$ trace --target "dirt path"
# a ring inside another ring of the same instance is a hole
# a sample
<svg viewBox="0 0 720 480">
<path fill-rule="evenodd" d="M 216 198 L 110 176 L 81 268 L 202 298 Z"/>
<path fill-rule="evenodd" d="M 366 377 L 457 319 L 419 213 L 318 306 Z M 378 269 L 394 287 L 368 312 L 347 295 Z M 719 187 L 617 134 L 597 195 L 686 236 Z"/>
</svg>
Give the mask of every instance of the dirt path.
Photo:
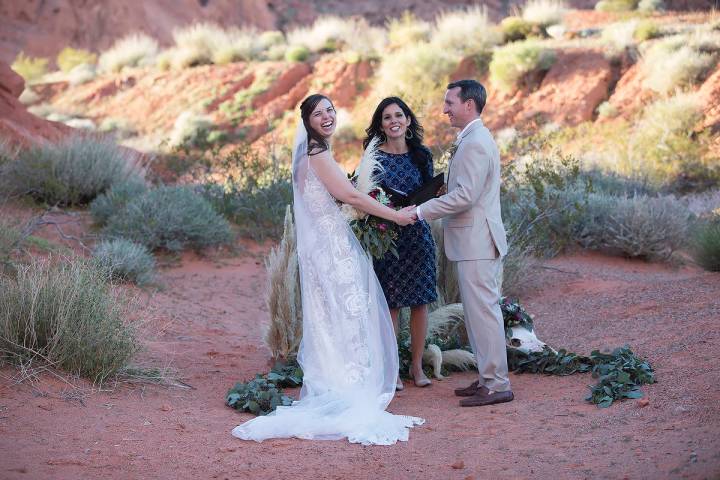
<svg viewBox="0 0 720 480">
<path fill-rule="evenodd" d="M 720 354 L 720 276 L 689 268 L 681 269 L 584 254 L 552 260 L 539 272 L 539 286 L 527 293 L 522 303 L 534 314 L 539 337 L 551 345 L 586 353 L 593 349 L 630 344 L 637 353 L 652 360 L 660 383 L 643 388 L 650 402 L 644 409 L 636 400 L 602 410 L 584 402 L 588 384 L 595 383 L 587 374 L 564 377 L 512 375 L 515 402 L 495 407 L 461 409 L 451 391 L 472 381 L 473 374 L 457 374 L 424 390 L 410 387 L 396 396 L 390 411 L 425 417 L 426 424 L 411 431 L 409 442 L 390 447 L 363 447 L 342 441 L 314 442 L 290 439 L 251 444 L 230 437 L 233 426 L 252 417 L 224 407 L 224 394 L 233 383 L 266 370 L 268 354 L 260 339 L 268 315 L 263 304 L 265 281 L 261 249 L 253 248 L 239 257 L 216 259 L 186 258 L 180 267 L 163 270 L 166 291 L 144 296 L 140 315 L 147 321 L 143 362 L 172 366 L 194 390 L 120 384 L 109 393 L 75 389 L 46 375 L 34 384 L 14 385 L 6 379 L 0 380 L 0 479 L 129 478 L 309 478 L 366 479 L 643 478 L 717 478 L 720 474 L 720 374 L 716 360 Z M 0 372 L 5 378 L 16 373 L 8 367 Z"/>
</svg>

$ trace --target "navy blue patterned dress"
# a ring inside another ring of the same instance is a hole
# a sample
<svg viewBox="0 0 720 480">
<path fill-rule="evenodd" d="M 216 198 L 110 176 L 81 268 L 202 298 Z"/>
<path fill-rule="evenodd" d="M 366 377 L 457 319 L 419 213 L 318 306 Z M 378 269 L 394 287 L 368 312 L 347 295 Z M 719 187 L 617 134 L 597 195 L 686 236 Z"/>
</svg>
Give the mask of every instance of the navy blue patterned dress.
<svg viewBox="0 0 720 480">
<path fill-rule="evenodd" d="M 374 262 L 374 268 L 385 295 L 389 308 L 420 306 L 437 300 L 435 246 L 430 227 L 424 220 L 404 227 L 400 227 L 398 240 L 396 241 L 399 258 L 388 252 L 384 258 Z M 385 170 L 383 184 L 406 193 L 411 193 L 423 184 L 423 176 L 412 161 L 410 153 L 395 154 L 379 151 L 379 159 Z M 432 162 L 429 162 L 427 178 L 432 178 L 433 172 Z"/>
</svg>

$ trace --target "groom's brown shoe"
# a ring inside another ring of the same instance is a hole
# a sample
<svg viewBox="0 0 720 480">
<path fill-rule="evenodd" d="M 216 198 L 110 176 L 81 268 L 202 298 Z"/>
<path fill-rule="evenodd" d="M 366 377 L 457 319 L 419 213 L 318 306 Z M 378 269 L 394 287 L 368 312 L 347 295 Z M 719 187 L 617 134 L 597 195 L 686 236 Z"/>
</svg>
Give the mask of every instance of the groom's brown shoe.
<svg viewBox="0 0 720 480">
<path fill-rule="evenodd" d="M 489 392 L 485 386 L 479 387 L 479 382 L 477 380 L 467 387 L 463 388 L 455 389 L 454 392 L 456 396 L 467 397 L 475 395 L 479 391 L 484 391 L 485 393 Z"/>
<path fill-rule="evenodd" d="M 484 406 L 513 401 L 514 397 L 512 391 L 496 392 L 483 391 L 479 390 L 476 394 L 467 398 L 460 400 L 460 406 L 465 407 Z"/>
</svg>

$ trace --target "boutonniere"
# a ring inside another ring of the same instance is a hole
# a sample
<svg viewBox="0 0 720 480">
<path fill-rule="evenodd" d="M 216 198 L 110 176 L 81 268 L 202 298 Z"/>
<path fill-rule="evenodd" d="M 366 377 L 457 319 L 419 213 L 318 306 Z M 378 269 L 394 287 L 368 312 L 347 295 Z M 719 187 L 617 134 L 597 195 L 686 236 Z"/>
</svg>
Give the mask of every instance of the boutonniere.
<svg viewBox="0 0 720 480">
<path fill-rule="evenodd" d="M 456 152 L 458 148 L 459 142 L 454 142 L 442 155 L 438 163 L 442 168 L 443 170 L 447 170 L 452 159 Z"/>
</svg>

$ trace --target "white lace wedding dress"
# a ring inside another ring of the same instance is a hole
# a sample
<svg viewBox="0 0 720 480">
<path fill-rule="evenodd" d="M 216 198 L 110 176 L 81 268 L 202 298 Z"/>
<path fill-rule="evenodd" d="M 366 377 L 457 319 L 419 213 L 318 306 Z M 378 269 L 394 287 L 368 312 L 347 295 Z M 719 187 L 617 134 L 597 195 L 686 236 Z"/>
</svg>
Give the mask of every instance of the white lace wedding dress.
<svg viewBox="0 0 720 480">
<path fill-rule="evenodd" d="M 305 373 L 299 400 L 266 416 L 253 419 L 233 429 L 232 434 L 242 439 L 260 441 L 271 438 L 293 437 L 318 440 L 347 438 L 350 442 L 368 445 L 388 445 L 407 440 L 410 427 L 424 423 L 422 418 L 391 414 L 385 410 L 394 395 L 398 366 L 396 341 L 386 301 L 370 262 L 331 195 L 310 167 L 307 154 L 307 135 L 301 123 L 296 137 L 293 164 L 294 207 L 300 272 L 303 315 L 303 336 L 297 359 Z"/>
</svg>

